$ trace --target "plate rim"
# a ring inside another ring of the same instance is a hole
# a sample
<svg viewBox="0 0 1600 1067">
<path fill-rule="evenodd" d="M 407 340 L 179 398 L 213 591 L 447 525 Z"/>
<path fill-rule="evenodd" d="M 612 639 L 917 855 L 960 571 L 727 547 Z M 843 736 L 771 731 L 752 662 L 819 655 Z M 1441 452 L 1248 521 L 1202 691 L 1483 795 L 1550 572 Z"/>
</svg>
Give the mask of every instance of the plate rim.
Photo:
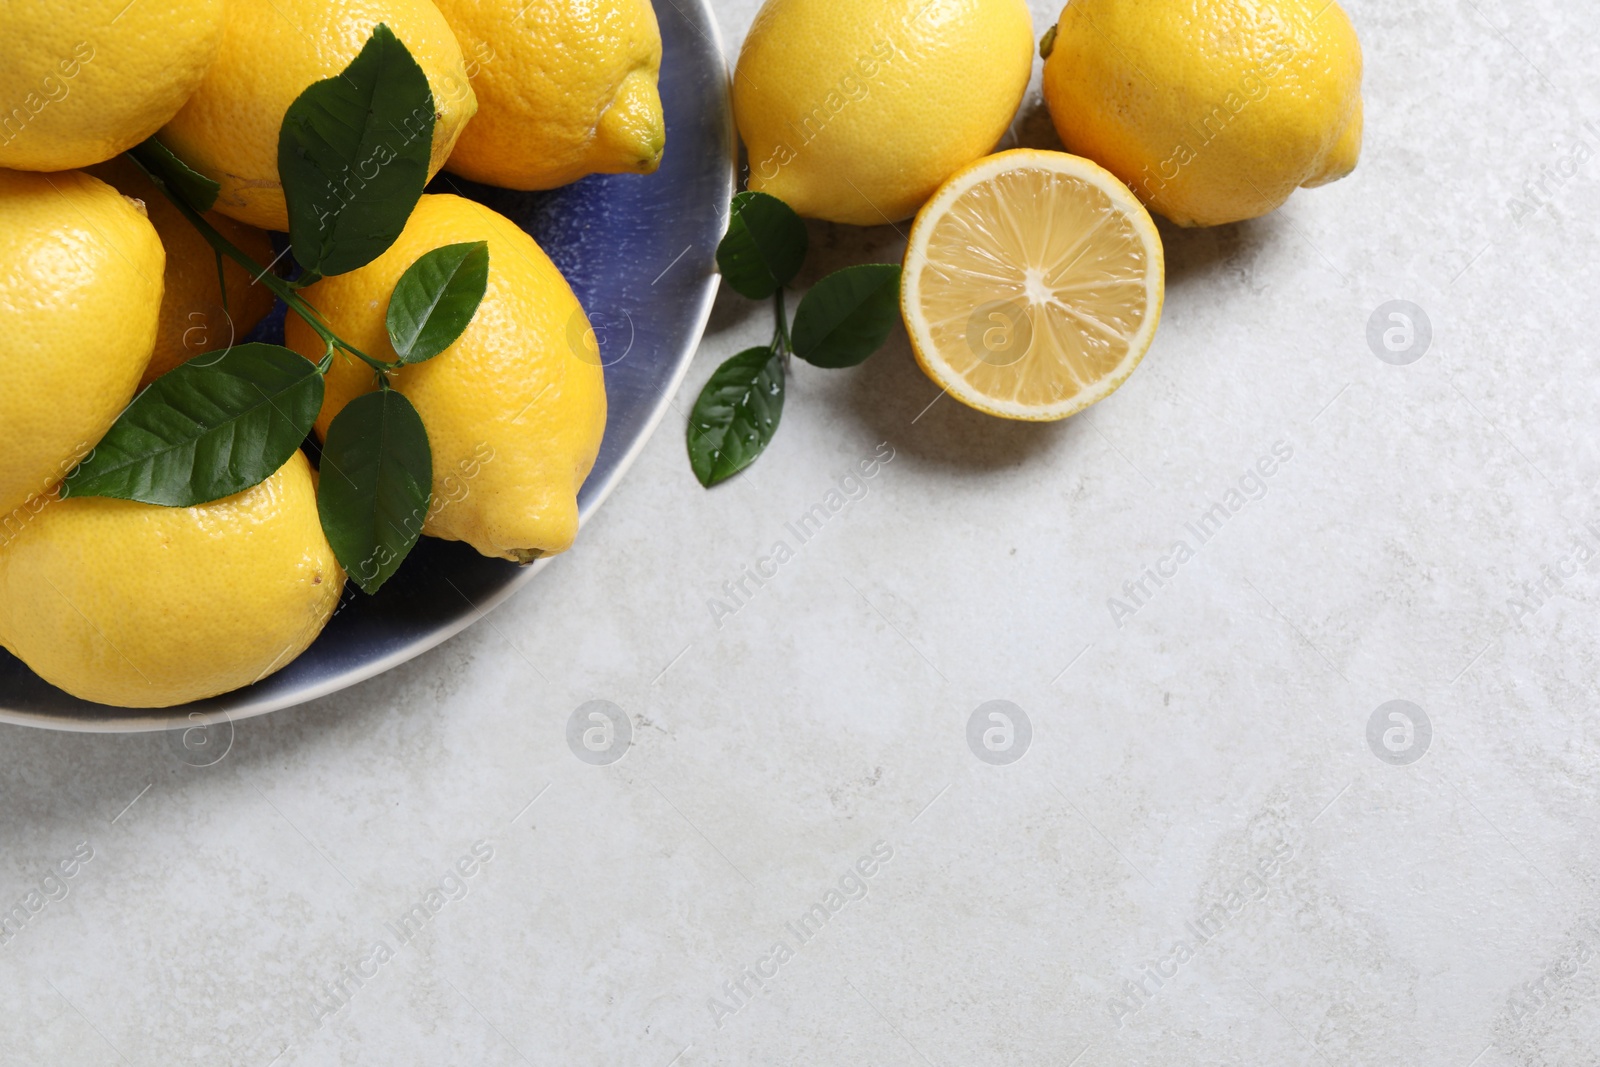
<svg viewBox="0 0 1600 1067">
<path fill-rule="evenodd" d="M 0 704 L 0 723 L 66 733 L 95 734 L 141 734 L 236 722 L 307 704 L 368 681 L 444 644 L 480 621 L 523 588 L 558 557 L 547 557 L 527 566 L 491 596 L 471 604 L 474 611 L 378 659 L 297 692 L 230 709 L 208 712 L 180 709 L 107 709 L 103 715 L 63 716 L 21 711 Z M 678 366 L 657 399 L 640 435 L 619 459 L 610 477 L 600 485 L 578 518 L 580 531 L 599 510 L 655 435 L 685 379 L 708 326 L 721 283 L 721 273 L 713 272 L 703 287 L 692 328 L 678 357 Z M 724 111 L 728 147 L 725 200 L 731 198 L 738 181 L 739 150 L 731 100 L 731 79 L 724 37 L 709 0 L 691 0 L 702 19 L 708 42 L 716 52 L 725 88 Z M 675 0 L 666 0 L 691 20 Z"/>
</svg>

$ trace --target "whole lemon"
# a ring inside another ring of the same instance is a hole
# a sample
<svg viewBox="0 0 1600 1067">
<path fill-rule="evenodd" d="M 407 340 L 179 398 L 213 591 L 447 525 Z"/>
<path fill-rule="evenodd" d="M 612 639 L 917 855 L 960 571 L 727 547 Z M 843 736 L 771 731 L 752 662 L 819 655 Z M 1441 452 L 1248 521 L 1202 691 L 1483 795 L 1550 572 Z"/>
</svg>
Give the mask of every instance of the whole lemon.
<svg viewBox="0 0 1600 1067">
<path fill-rule="evenodd" d="M 48 174 L 0 170 L 0 383 L 0 538 L 28 518 L 22 504 L 53 487 L 103 436 L 132 397 L 149 360 L 156 334 L 162 293 L 164 254 L 160 240 L 139 202 L 126 198 L 101 180 L 77 171 Z"/>
<path fill-rule="evenodd" d="M 77 168 L 107 160 L 151 136 L 176 113 L 203 78 L 221 43 L 224 0 L 162 0 L 158 3 L 117 0 L 78 0 L 67 6 L 56 0 L 8 0 L 0 21 L 0 137 L 0 167 L 44 171 Z"/>
<path fill-rule="evenodd" d="M 1183 226 L 1217 225 L 1261 216 L 1281 206 L 1296 188 L 1320 185 L 1345 176 L 1357 165 L 1362 135 L 1361 50 L 1352 23 L 1337 3 L 1325 0 L 1071 0 L 1045 42 L 1044 97 L 1067 150 L 1096 160 L 1128 184 L 1151 208 Z"/>
<path fill-rule="evenodd" d="M 768 0 L 756 17 L 739 56 L 733 87 L 734 114 L 750 160 L 749 188 L 779 197 L 802 215 L 857 225 L 876 225 L 908 218 L 958 169 L 988 153 L 1003 136 L 1016 113 L 1032 72 L 1032 22 L 1025 0 Z"/>
<path fill-rule="evenodd" d="M 562 275 L 529 235 L 492 209 L 450 194 L 423 196 L 399 239 L 383 255 L 356 271 L 319 281 L 302 292 L 337 335 L 376 359 L 395 360 L 385 325 L 390 295 L 402 273 L 423 254 L 444 245 L 487 240 L 490 259 L 487 291 L 470 324 L 453 345 L 429 361 L 400 368 L 390 380 L 415 405 L 429 434 L 433 463 L 433 502 L 422 533 L 468 543 L 483 555 L 525 562 L 569 548 L 577 532 L 576 494 L 594 464 L 605 428 L 606 402 L 600 356 L 585 313 Z M 345 403 L 376 386 L 372 371 L 351 357 L 334 360 L 317 429 L 322 436 Z M 293 315 L 286 327 L 288 345 L 314 361 L 325 352 L 320 337 Z"/>
<path fill-rule="evenodd" d="M 260 485 L 234 496 L 196 507 L 170 508 L 122 500 L 77 497 L 49 502 L 0 552 L 0 642 L 45 680 L 84 700 L 127 707 L 166 707 L 223 693 L 257 681 L 293 661 L 318 635 L 335 610 L 345 580 L 319 524 L 311 467 L 298 451 L 287 464 Z"/>
<path fill-rule="evenodd" d="M 225 295 L 218 279 L 218 259 L 208 242 L 136 165 L 124 156 L 90 168 L 90 172 L 128 196 L 142 201 L 166 252 L 164 283 L 156 341 L 140 385 L 144 386 L 197 354 L 227 349 L 255 327 L 274 305 L 274 294 L 231 259 L 222 258 Z M 264 266 L 275 256 L 267 233 L 212 212 L 206 220 L 232 243 Z"/>
<path fill-rule="evenodd" d="M 665 142 L 664 119 L 657 86 L 662 54 L 659 26 L 649 0 L 598 0 L 576 4 L 560 0 L 436 0 L 468 59 L 479 104 L 478 114 L 459 139 L 447 165 L 449 170 L 472 180 L 521 191 L 560 187 L 591 173 L 653 173 L 660 164 Z"/>
<path fill-rule="evenodd" d="M 441 167 L 477 105 L 455 37 L 431 0 L 229 0 L 221 51 L 197 89 L 158 138 L 191 167 L 222 184 L 215 210 L 253 226 L 287 231 L 287 210 L 277 169 L 280 125 L 289 106 L 312 83 L 337 75 L 357 56 L 376 26 L 384 22 L 416 60 L 428 78 L 435 108 L 430 177 Z"/>
</svg>

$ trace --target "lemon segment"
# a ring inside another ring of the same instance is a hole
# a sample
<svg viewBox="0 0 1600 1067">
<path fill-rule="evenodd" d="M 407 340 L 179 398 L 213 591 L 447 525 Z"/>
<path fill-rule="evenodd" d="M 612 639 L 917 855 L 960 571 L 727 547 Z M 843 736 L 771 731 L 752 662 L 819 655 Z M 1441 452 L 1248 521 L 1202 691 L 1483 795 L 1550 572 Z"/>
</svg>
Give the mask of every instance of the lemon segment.
<svg viewBox="0 0 1600 1067">
<path fill-rule="evenodd" d="M 924 371 L 954 397 L 977 410 L 1014 420 L 1051 421 L 1068 417 L 1107 397 L 1125 381 L 1148 349 L 1157 329 L 1164 296 L 1164 256 L 1159 236 L 1147 211 L 1119 180 L 1091 161 L 1059 152 L 1016 150 L 981 159 L 950 178 L 918 215 L 909 241 L 902 284 L 902 309 L 916 358 Z"/>
</svg>

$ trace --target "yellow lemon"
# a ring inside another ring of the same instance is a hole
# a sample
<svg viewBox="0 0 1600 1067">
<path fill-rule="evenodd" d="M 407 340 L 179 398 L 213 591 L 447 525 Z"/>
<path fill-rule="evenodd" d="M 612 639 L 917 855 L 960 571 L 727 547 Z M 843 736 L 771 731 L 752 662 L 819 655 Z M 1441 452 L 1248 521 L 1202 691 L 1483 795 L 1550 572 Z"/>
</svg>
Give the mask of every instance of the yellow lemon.
<svg viewBox="0 0 1600 1067">
<path fill-rule="evenodd" d="M 0 167 L 55 172 L 105 161 L 151 136 L 176 113 L 203 78 L 221 43 L 224 0 L 167 0 L 130 3 L 126 0 L 7 0 L 0 21 Z"/>
<path fill-rule="evenodd" d="M 18 508 L 59 481 L 101 438 L 132 397 L 152 353 L 161 301 L 164 254 L 159 237 L 140 206 L 97 178 L 75 171 L 47 174 L 0 170 L 0 383 L 0 539 L 28 516 Z"/>
<path fill-rule="evenodd" d="M 1321 185 L 1347 175 L 1357 165 L 1362 133 L 1362 56 L 1355 30 L 1340 5 L 1325 0 L 1071 0 L 1041 46 L 1047 54 L 1043 94 L 1066 149 L 1098 161 L 1127 183 L 1150 207 L 1182 226 L 1217 225 L 1261 216 L 1281 206 L 1296 188 Z"/>
<path fill-rule="evenodd" d="M 1164 299 L 1164 255 L 1159 235 L 1147 211 L 1119 180 L 1091 161 L 1059 152 L 1015 150 L 980 160 L 953 176 L 919 213 L 910 236 L 902 282 L 902 309 L 916 358 L 925 372 L 958 400 L 986 413 L 1017 420 L 1050 421 L 1069 417 L 1111 394 L 1128 378 L 1153 341 Z"/>
<path fill-rule="evenodd" d="M 1025 0 L 768 0 L 757 16 L 739 56 L 733 87 L 734 114 L 750 160 L 749 188 L 781 198 L 802 215 L 857 225 L 876 225 L 907 218 L 956 170 L 992 150 L 1012 122 L 1032 73 L 1032 22 Z"/>
<path fill-rule="evenodd" d="M 663 113 L 657 87 L 662 50 L 658 24 L 649 0 L 533 0 L 436 0 L 469 61 L 480 110 L 449 156 L 448 169 L 472 180 L 521 191 L 561 187 L 591 173 L 652 173 L 658 168 L 665 142 Z"/>
<path fill-rule="evenodd" d="M 427 76 L 435 106 L 430 176 L 442 166 L 477 105 L 457 42 L 437 8 L 428 0 L 229 0 L 221 51 L 192 97 L 160 133 L 160 140 L 188 165 L 222 184 L 216 210 L 255 227 L 287 230 L 287 211 L 278 173 L 278 144 L 281 122 L 290 104 L 312 83 L 337 75 L 357 56 L 378 23 L 384 23 L 406 47 Z"/>
<path fill-rule="evenodd" d="M 114 186 L 125 195 L 142 201 L 166 252 L 164 283 L 156 342 L 140 385 L 145 385 L 197 354 L 227 349 L 257 325 L 273 306 L 274 295 L 231 259 L 223 259 L 224 294 L 218 280 L 217 258 L 208 242 L 129 159 L 122 156 L 91 168 L 89 172 Z M 265 267 L 274 256 L 267 233 L 212 212 L 205 217 L 227 239 Z"/>
<path fill-rule="evenodd" d="M 576 494 L 596 460 L 605 425 L 606 404 L 599 352 L 585 313 L 562 275 L 533 239 L 509 220 L 482 205 L 451 195 L 424 195 L 397 242 L 373 262 L 353 272 L 321 280 L 303 292 L 337 335 L 376 359 L 395 360 L 386 332 L 387 306 L 395 284 L 409 266 L 428 251 L 449 244 L 487 240 L 490 260 L 487 293 L 466 330 L 451 347 L 427 362 L 400 368 L 390 379 L 415 405 L 428 432 L 434 465 L 433 502 L 422 533 L 468 543 L 484 555 L 523 562 L 570 548 L 577 531 Z M 347 402 L 376 386 L 372 371 L 350 357 L 334 360 L 317 429 L 321 435 Z M 288 345 L 314 361 L 324 356 L 322 341 L 300 319 L 290 315 L 286 330 Z"/>
<path fill-rule="evenodd" d="M 83 498 L 51 501 L 0 552 L 0 641 L 45 680 L 84 700 L 126 707 L 166 707 L 223 693 L 257 681 L 293 661 L 318 635 L 335 610 L 345 580 L 320 527 L 311 468 L 298 452 L 267 481 L 238 495 L 192 508 L 168 508 L 122 500 Z"/>
</svg>

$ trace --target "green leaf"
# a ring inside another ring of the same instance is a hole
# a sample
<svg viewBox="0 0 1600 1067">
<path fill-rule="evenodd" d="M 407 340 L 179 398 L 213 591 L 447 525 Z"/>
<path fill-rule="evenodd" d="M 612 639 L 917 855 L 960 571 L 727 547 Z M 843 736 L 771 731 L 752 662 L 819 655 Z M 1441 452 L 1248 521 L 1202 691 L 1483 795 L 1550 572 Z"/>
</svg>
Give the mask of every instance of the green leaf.
<svg viewBox="0 0 1600 1067">
<path fill-rule="evenodd" d="M 323 446 L 317 504 L 324 532 L 342 566 L 362 590 L 372 595 L 391 577 L 418 540 L 431 501 L 432 463 L 430 444 L 422 420 L 409 400 L 394 389 L 383 389 L 354 398 L 331 423 Z"/>
<path fill-rule="evenodd" d="M 784 371 L 781 356 L 769 348 L 761 347 L 744 350 L 721 365 L 704 387 L 690 415 L 688 430 L 688 449 L 693 470 L 703 486 L 709 488 L 733 476 L 753 463 L 771 442 L 780 421 L 784 400 Z"/>
<path fill-rule="evenodd" d="M 870 264 L 845 268 L 824 278 L 806 294 L 797 310 L 792 334 L 794 355 L 822 368 L 840 368 L 858 365 L 883 346 L 899 317 L 899 292 L 902 267 L 890 264 Z"/>
<path fill-rule="evenodd" d="M 202 213 L 212 210 L 220 191 L 219 183 L 192 169 L 153 136 L 128 151 L 128 155 L 140 166 L 151 179 L 181 199 L 196 211 Z"/>
<path fill-rule="evenodd" d="M 419 199 L 428 177 L 435 117 L 433 97 L 422 69 L 386 25 L 379 23 L 361 51 L 341 74 L 312 84 L 289 106 L 281 125 L 278 146 L 278 167 L 288 207 L 291 241 L 296 259 L 314 276 L 347 273 L 373 260 L 394 242 Z"/>
<path fill-rule="evenodd" d="M 67 477 L 62 495 L 114 497 L 173 507 L 196 506 L 238 493 L 259 484 L 286 463 L 310 431 L 321 406 L 324 386 L 315 364 L 289 349 L 274 345 L 251 343 L 196 357 L 165 374 L 136 396 L 87 458 Z"/>
<path fill-rule="evenodd" d="M 486 241 L 448 245 L 430 251 L 413 263 L 399 279 L 388 304 L 387 327 L 390 341 L 401 363 L 419 363 L 435 356 L 455 342 L 470 323 L 486 291 L 490 259 Z"/>
<path fill-rule="evenodd" d="M 737 194 L 732 203 L 728 232 L 718 246 L 717 261 L 723 276 L 734 290 L 751 299 L 765 299 L 792 280 L 802 266 L 808 250 L 809 239 L 805 225 L 796 213 L 781 200 L 766 194 L 748 191 Z"/>
</svg>

